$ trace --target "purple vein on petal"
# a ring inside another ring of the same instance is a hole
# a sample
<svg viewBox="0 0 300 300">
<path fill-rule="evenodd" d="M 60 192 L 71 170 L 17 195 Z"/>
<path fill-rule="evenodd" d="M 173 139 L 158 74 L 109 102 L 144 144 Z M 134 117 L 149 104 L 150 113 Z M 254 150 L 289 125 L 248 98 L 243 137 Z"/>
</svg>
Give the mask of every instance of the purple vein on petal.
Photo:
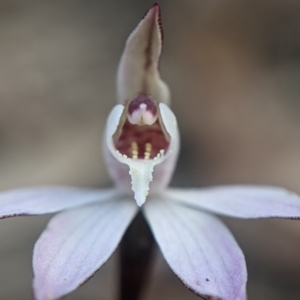
<svg viewBox="0 0 300 300">
<path fill-rule="evenodd" d="M 67 294 L 75 289 L 92 276 L 106 261 L 114 251 L 128 225 L 134 216 L 138 209 L 133 200 L 124 200 L 126 199 L 90 205 L 65 212 L 59 214 L 53 218 L 37 242 L 34 249 L 33 263 L 34 275 L 34 288 L 36 300 L 57 299 Z"/>
<path fill-rule="evenodd" d="M 168 189 L 164 194 L 168 200 L 190 206 L 195 208 L 209 211 L 228 216 L 240 218 L 268 218 L 272 217 L 297 219 L 300 218 L 300 196 L 282 188 L 267 186 L 260 186 L 234 185 L 232 186 L 221 186 L 193 189 Z"/>
<path fill-rule="evenodd" d="M 243 254 L 230 232 L 218 219 L 213 216 L 198 210 L 194 210 L 162 199 L 154 200 L 152 199 L 145 204 L 144 211 L 152 229 L 155 237 L 167 261 L 175 273 L 189 289 L 193 290 L 197 294 L 208 299 L 237 300 L 242 300 L 246 299 L 245 289 L 247 277 L 245 261 Z"/>
<path fill-rule="evenodd" d="M 91 189 L 86 189 L 67 187 L 37 187 L 35 188 L 30 188 L 18 189 L 0 193 L 0 219 L 9 217 L 27 215 L 35 215 L 51 213 L 91 203 L 108 201 L 120 198 L 120 193 L 114 189 L 105 189 L 101 190 Z"/>
</svg>

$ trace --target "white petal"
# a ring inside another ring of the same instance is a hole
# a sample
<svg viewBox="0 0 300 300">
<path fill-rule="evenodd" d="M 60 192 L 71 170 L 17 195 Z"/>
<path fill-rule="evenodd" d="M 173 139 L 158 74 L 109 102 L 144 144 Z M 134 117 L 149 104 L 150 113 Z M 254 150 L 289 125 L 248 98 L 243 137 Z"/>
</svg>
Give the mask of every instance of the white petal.
<svg viewBox="0 0 300 300">
<path fill-rule="evenodd" d="M 112 199 L 120 198 L 120 193 L 114 189 L 108 189 L 100 190 L 65 187 L 37 187 L 35 188 L 28 188 L 12 190 L 0 193 L 0 218 L 10 217 L 20 215 L 34 215 L 51 213 L 71 208 L 90 203 L 105 201 Z"/>
<path fill-rule="evenodd" d="M 170 96 L 169 90 L 166 84 L 162 81 L 158 70 L 158 66 L 162 45 L 162 33 L 160 17 L 160 9 L 158 4 L 153 5 L 145 16 L 132 33 L 128 39 L 119 65 L 117 79 L 117 94 L 119 103 L 125 103 L 126 100 L 133 97 L 137 92 L 144 92 L 152 96 L 156 101 L 168 103 Z"/>
<path fill-rule="evenodd" d="M 181 279 L 186 286 L 205 299 L 232 300 L 246 300 L 246 293 L 245 289 L 247 277 L 245 261 L 243 254 L 233 237 L 226 227 L 216 218 L 203 212 L 172 203 L 162 200 L 152 200 L 146 203 L 144 211 L 163 254 L 168 263 L 177 276 Z"/>
<path fill-rule="evenodd" d="M 33 286 L 36 300 L 44 300 L 57 299 L 69 293 L 74 290 L 92 276 L 107 260 L 116 248 L 125 230 L 137 211 L 135 203 L 130 200 L 118 200 L 84 207 L 61 213 L 52 219 L 43 233 L 35 245 L 33 259 L 34 281 Z"/>
<path fill-rule="evenodd" d="M 165 195 L 172 200 L 176 201 L 202 209 L 208 210 L 217 213 L 232 217 L 247 218 L 265 218 L 269 217 L 292 218 L 300 218 L 300 197 L 296 194 L 282 188 L 266 186 L 220 186 L 218 187 L 195 189 L 169 189 Z"/>
<path fill-rule="evenodd" d="M 115 106 L 114 106 L 108 117 L 106 125 L 105 133 L 106 141 L 109 147 L 113 147 L 114 149 L 113 140 L 112 138 L 118 127 L 121 121 L 121 118 L 124 110 L 124 106 L 120 104 Z"/>
<path fill-rule="evenodd" d="M 171 142 L 169 148 L 173 153 L 179 146 L 179 137 L 178 126 L 176 118 L 174 114 L 170 108 L 166 105 L 164 103 L 160 103 L 159 106 L 161 117 L 164 125 L 167 131 L 171 138 Z"/>
</svg>

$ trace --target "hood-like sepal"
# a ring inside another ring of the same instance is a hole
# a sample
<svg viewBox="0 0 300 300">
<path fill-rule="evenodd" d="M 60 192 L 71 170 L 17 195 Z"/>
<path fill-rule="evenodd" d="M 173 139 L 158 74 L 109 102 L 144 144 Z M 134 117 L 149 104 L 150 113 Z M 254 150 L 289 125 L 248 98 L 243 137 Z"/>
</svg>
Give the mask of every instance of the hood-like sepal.
<svg viewBox="0 0 300 300">
<path fill-rule="evenodd" d="M 161 80 L 158 68 L 159 60 L 162 48 L 162 31 L 160 15 L 160 8 L 158 4 L 154 4 L 149 10 L 129 37 L 119 64 L 117 79 L 117 92 L 118 102 L 124 104 L 127 100 L 131 98 L 136 94 L 142 92 L 149 94 L 158 102 L 169 103 L 170 93 L 166 84 Z"/>
</svg>

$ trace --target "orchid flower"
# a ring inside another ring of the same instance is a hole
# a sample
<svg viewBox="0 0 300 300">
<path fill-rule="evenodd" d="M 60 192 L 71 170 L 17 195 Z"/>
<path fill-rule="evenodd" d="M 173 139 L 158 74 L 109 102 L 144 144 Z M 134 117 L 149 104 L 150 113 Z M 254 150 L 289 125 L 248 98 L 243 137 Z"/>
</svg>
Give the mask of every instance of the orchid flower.
<svg viewBox="0 0 300 300">
<path fill-rule="evenodd" d="M 245 260 L 242 252 L 231 233 L 214 214 L 240 218 L 264 218 L 269 217 L 292 218 L 300 218 L 300 197 L 281 188 L 262 186 L 224 186 L 207 188 L 181 189 L 167 188 L 175 166 L 180 142 L 176 118 L 170 108 L 170 94 L 167 85 L 161 80 L 158 67 L 162 46 L 162 34 L 159 5 L 155 4 L 148 12 L 129 37 L 119 65 L 117 80 L 117 93 L 118 103 L 112 110 L 108 118 L 103 141 L 104 152 L 108 169 L 116 187 L 109 189 L 83 189 L 68 187 L 43 187 L 12 190 L 0 193 L 0 218 L 59 212 L 50 222 L 35 244 L 33 256 L 33 270 L 34 274 L 33 287 L 35 300 L 58 299 L 73 291 L 93 275 L 110 257 L 118 245 L 126 229 L 138 211 L 142 211 L 166 260 L 174 272 L 188 288 L 205 299 L 240 300 L 246 299 L 246 288 L 247 274 Z"/>
</svg>

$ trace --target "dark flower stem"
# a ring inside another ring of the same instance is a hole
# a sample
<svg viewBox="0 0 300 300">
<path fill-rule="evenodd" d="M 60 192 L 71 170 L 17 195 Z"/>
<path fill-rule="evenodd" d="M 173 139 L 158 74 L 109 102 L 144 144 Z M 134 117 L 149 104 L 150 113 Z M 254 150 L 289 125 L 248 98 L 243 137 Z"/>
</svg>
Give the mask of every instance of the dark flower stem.
<svg viewBox="0 0 300 300">
<path fill-rule="evenodd" d="M 149 275 L 150 268 L 153 255 L 154 245 L 155 245 L 152 233 L 141 212 L 136 217 L 127 230 L 120 245 L 120 287 L 118 299 L 121 300 L 140 300 Z"/>
</svg>

